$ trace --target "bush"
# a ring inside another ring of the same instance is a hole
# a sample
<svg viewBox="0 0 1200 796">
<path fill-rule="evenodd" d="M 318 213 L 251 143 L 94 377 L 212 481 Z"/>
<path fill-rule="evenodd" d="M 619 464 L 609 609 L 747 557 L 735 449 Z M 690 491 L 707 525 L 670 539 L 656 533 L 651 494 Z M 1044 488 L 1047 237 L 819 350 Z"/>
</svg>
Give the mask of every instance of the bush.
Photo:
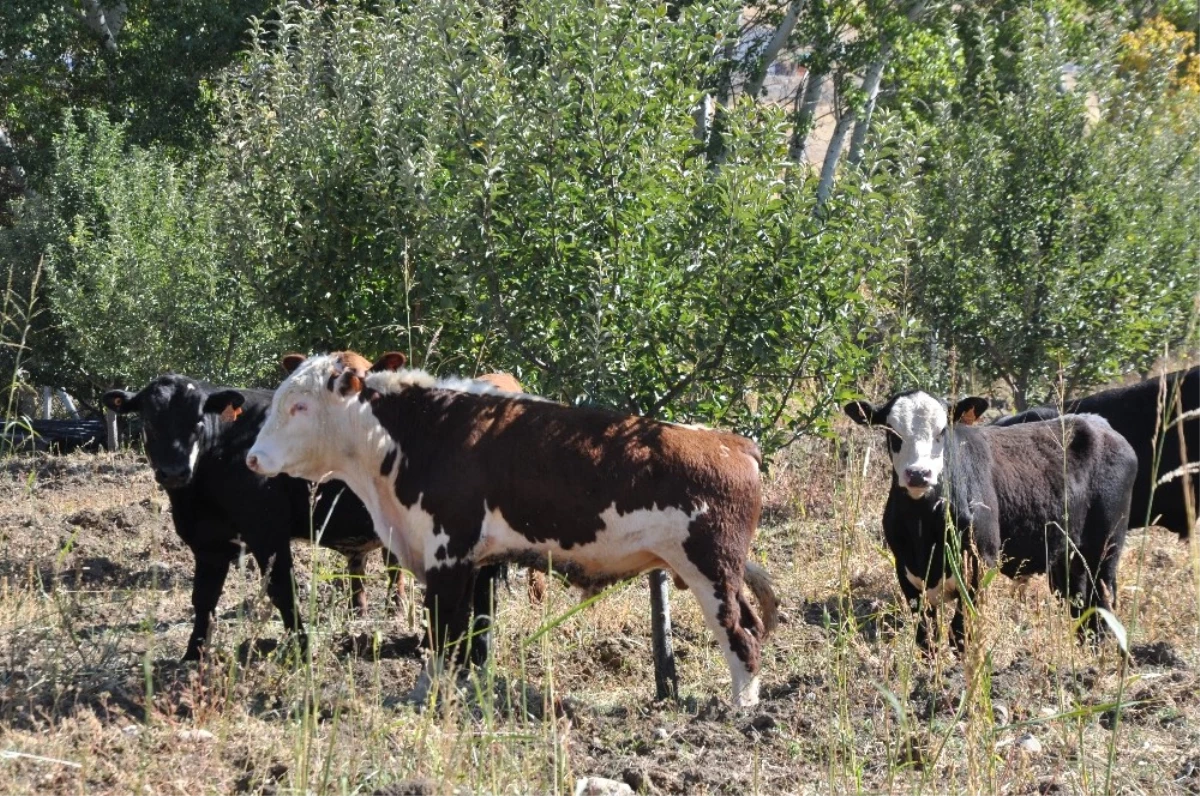
<svg viewBox="0 0 1200 796">
<path fill-rule="evenodd" d="M 257 306 L 256 298 L 229 263 L 237 250 L 221 183 L 196 161 L 177 163 L 160 151 L 125 145 L 123 129 L 88 111 L 78 125 L 69 118 L 54 142 L 54 168 L 38 197 L 21 207 L 22 222 L 0 242 L 14 257 L 44 257 L 46 314 L 27 364 L 44 382 L 65 385 L 85 396 L 112 385 L 137 385 L 166 370 L 223 382 L 255 383 L 271 373 L 285 325 Z"/>
</svg>

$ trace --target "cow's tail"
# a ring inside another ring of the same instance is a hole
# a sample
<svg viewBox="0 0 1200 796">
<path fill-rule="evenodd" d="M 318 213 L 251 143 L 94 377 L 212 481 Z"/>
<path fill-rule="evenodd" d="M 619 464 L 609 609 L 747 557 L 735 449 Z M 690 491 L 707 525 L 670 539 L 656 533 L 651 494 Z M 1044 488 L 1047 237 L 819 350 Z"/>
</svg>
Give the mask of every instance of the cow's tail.
<svg viewBox="0 0 1200 796">
<path fill-rule="evenodd" d="M 773 588 L 771 577 L 765 569 L 752 561 L 748 560 L 745 565 L 744 576 L 744 582 L 759 603 L 764 631 L 760 641 L 766 641 L 778 625 L 779 614 L 778 609 L 778 599 Z"/>
</svg>

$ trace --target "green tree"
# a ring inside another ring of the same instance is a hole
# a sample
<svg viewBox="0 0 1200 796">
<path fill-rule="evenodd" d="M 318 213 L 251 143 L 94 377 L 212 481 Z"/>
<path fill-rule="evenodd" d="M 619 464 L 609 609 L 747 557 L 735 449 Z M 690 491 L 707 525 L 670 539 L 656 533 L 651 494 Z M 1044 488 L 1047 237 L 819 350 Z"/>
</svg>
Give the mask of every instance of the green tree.
<svg viewBox="0 0 1200 796">
<path fill-rule="evenodd" d="M 258 27 L 250 55 L 220 91 L 238 215 L 247 220 L 250 279 L 279 313 L 296 320 L 300 345 L 323 348 L 349 344 L 375 350 L 402 344 L 419 364 L 470 371 L 482 364 L 512 368 L 532 388 L 565 400 L 603 403 L 658 416 L 719 422 L 756 435 L 768 446 L 825 422 L 829 406 L 867 364 L 860 344 L 881 247 L 905 245 L 880 232 L 887 209 L 883 194 L 872 188 L 854 196 L 855 212 L 819 226 L 813 219 L 816 184 L 787 160 L 788 120 L 781 111 L 740 100 L 724 110 L 724 149 L 719 165 L 709 161 L 696 135 L 695 110 L 716 78 L 712 55 L 736 5 L 667 7 L 555 2 L 518 4 L 507 17 L 482 4 L 445 1 L 406 6 L 383 2 L 367 11 L 350 5 L 317 12 L 291 4 L 278 22 Z"/>
<path fill-rule="evenodd" d="M 1181 344 L 1194 308 L 1197 218 L 1193 192 L 1200 174 L 1200 126 L 1194 101 L 1179 102 L 1168 86 L 1169 70 L 1122 74 L 1115 26 L 1085 48 L 1069 47 L 1055 17 L 1027 14 L 1020 19 L 1021 43 L 1002 74 L 1000 59 L 981 59 L 974 91 L 964 93 L 959 113 L 944 105 L 940 138 L 933 143 L 920 209 L 927 228 L 914 262 L 919 312 L 944 346 L 952 346 L 986 378 L 1007 381 L 1020 408 L 1032 399 L 1050 397 L 1061 370 L 1070 394 L 1131 367 L 1146 366 L 1167 347 Z"/>
<path fill-rule="evenodd" d="M 224 186 L 196 161 L 179 163 L 162 151 L 126 145 L 124 129 L 89 111 L 77 127 L 68 113 L 63 131 L 53 140 L 54 166 L 38 196 L 23 203 L 16 228 L 0 233 L 0 250 L 20 266 L 41 257 L 45 270 L 45 315 L 27 363 L 40 382 L 64 385 L 87 397 L 114 384 L 135 385 L 167 370 L 228 383 L 255 383 L 272 372 L 286 324 L 253 304 L 249 292 L 229 263 L 237 252 L 236 228 L 227 217 Z"/>
</svg>

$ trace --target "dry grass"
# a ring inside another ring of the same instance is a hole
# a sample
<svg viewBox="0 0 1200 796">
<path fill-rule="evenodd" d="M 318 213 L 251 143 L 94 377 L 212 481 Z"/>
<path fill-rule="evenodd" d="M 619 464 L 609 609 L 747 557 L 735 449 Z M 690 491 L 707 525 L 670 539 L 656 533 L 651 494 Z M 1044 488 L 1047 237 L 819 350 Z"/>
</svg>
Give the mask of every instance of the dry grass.
<svg viewBox="0 0 1200 796">
<path fill-rule="evenodd" d="M 335 578 L 341 559 L 325 551 L 297 550 L 314 642 L 312 664 L 290 662 L 290 647 L 272 649 L 282 630 L 251 566 L 230 574 L 214 645 L 221 655 L 204 668 L 177 665 L 190 627 L 190 553 L 178 542 L 147 468 L 132 455 L 8 459 L 0 474 L 0 792 L 80 793 L 313 792 L 569 792 L 578 776 L 624 778 L 646 792 L 788 792 L 1197 793 L 1200 789 L 1200 632 L 1195 551 L 1161 530 L 1132 533 L 1122 566 L 1119 614 L 1129 629 L 1136 660 L 1126 671 L 1111 644 L 1096 652 L 1076 645 L 1065 609 L 1038 578 L 1023 592 L 1001 577 L 986 590 L 970 656 L 920 657 L 878 530 L 886 475 L 878 442 L 859 432 L 838 443 L 808 442 L 777 463 L 766 482 L 767 512 L 755 550 L 776 578 L 787 620 L 764 658 L 764 702 L 752 711 L 727 708 L 728 672 L 690 597 L 676 592 L 673 604 L 683 703 L 654 703 L 645 587 L 634 583 L 534 639 L 538 629 L 575 605 L 576 593 L 556 585 L 546 606 L 529 606 L 521 582 L 500 597 L 495 666 L 466 693 L 453 692 L 438 709 L 418 712 L 399 701 L 420 668 L 411 616 L 392 617 L 385 609 L 382 575 L 371 583 L 372 615 L 362 620 L 350 617 Z M 1019 741 L 1029 733 L 1042 749 L 1030 753 Z"/>
</svg>

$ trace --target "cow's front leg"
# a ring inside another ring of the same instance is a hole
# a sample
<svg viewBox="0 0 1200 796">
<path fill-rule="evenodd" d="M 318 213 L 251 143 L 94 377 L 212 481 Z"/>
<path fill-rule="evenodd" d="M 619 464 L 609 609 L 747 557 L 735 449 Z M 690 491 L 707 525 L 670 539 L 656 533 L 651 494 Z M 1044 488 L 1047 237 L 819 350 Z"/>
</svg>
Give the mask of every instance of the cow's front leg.
<svg viewBox="0 0 1200 796">
<path fill-rule="evenodd" d="M 936 636 L 937 618 L 936 606 L 931 605 L 924 599 L 925 595 L 924 590 L 917 587 L 913 582 L 909 571 L 898 556 L 895 563 L 898 583 L 905 600 L 917 621 L 917 625 L 915 635 L 918 648 L 929 653 L 933 647 L 933 640 Z"/>
<path fill-rule="evenodd" d="M 273 549 L 266 547 L 259 548 L 252 551 L 257 562 L 267 581 L 267 594 L 277 609 L 286 630 L 294 633 L 302 655 L 307 652 L 307 638 L 301 617 L 297 609 L 295 584 L 293 577 L 293 564 L 291 555 L 290 540 L 284 540 L 284 544 Z"/>
<path fill-rule="evenodd" d="M 472 629 L 469 640 L 469 663 L 475 667 L 482 667 L 486 665 L 490 653 L 491 645 L 496 581 L 502 575 L 504 564 L 492 564 L 480 568 L 474 576 L 473 593 L 473 614 Z"/>
<path fill-rule="evenodd" d="M 410 702 L 423 703 L 427 700 L 434 678 L 449 665 L 453 666 L 462 661 L 468 644 L 467 633 L 473 601 L 472 595 L 476 574 L 474 567 L 467 563 L 458 563 L 429 570 L 426 574 L 425 608 L 428 619 L 428 634 L 426 640 L 429 651 L 425 666 L 409 696 Z"/>
<path fill-rule="evenodd" d="M 365 585 L 367 556 L 366 552 L 355 552 L 346 556 L 349 582 L 349 594 L 351 610 L 359 617 L 365 617 L 368 613 L 368 602 Z"/>
<path fill-rule="evenodd" d="M 194 550 L 195 566 L 192 594 L 192 604 L 194 612 L 194 624 L 192 633 L 182 660 L 186 661 L 199 660 L 208 641 L 211 630 L 211 624 L 228 571 L 232 559 L 226 555 L 204 550 Z"/>
</svg>

